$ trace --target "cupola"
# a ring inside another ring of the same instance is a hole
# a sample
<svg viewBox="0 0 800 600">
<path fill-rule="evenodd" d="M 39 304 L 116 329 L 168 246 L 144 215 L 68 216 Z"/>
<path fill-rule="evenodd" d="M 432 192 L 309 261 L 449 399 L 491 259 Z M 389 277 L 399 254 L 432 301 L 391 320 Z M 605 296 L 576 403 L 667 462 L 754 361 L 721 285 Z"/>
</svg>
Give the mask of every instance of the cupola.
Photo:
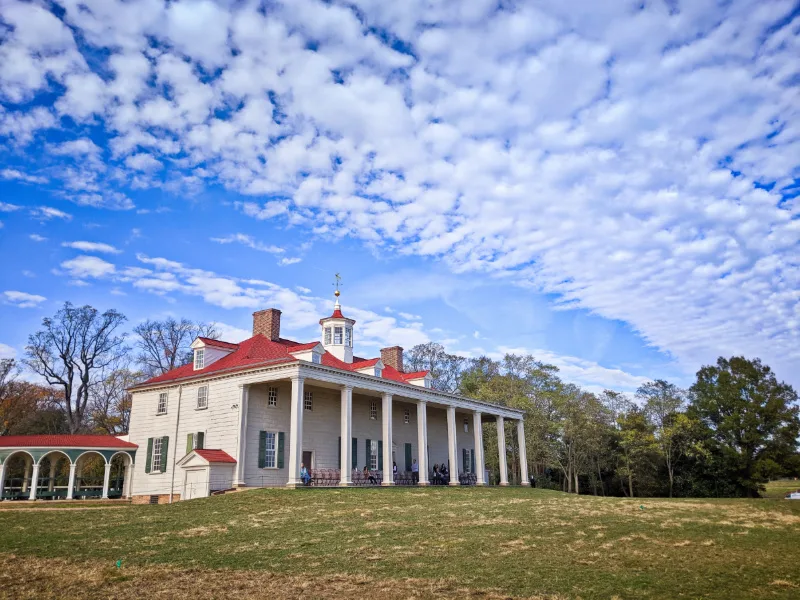
<svg viewBox="0 0 800 600">
<path fill-rule="evenodd" d="M 334 292 L 336 299 L 333 312 L 331 316 L 320 320 L 321 330 L 321 342 L 325 350 L 340 360 L 349 364 L 353 362 L 353 327 L 357 321 L 348 318 L 343 315 L 339 300 L 340 292 L 338 289 Z"/>
</svg>

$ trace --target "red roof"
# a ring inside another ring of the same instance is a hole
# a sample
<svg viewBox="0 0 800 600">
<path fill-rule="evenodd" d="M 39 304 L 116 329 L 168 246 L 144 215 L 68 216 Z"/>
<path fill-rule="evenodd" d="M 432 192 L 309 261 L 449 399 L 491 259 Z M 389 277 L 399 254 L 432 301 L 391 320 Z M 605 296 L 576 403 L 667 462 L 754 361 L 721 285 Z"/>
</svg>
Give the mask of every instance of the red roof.
<svg viewBox="0 0 800 600">
<path fill-rule="evenodd" d="M 236 460 L 224 451 L 219 449 L 196 449 L 194 452 L 209 462 L 214 463 L 236 463 Z"/>
<path fill-rule="evenodd" d="M 89 448 L 113 448 L 136 449 L 139 445 L 124 441 L 116 437 L 107 435 L 13 435 L 11 436 L 0 436 L 0 447 L 66 447 Z"/>
<path fill-rule="evenodd" d="M 295 362 L 299 360 L 290 353 L 310 349 L 316 346 L 319 342 L 300 343 L 283 338 L 273 341 L 259 333 L 251 338 L 238 344 L 234 351 L 199 370 L 195 370 L 192 363 L 181 366 L 131 388 L 135 389 L 154 384 L 176 381 L 224 372 L 234 372 L 269 365 Z M 355 362 L 348 364 L 335 357 L 330 352 L 325 352 L 322 357 L 322 365 L 351 372 L 371 366 L 378 362 L 380 358 L 366 359 L 353 357 Z M 383 371 L 383 378 L 406 384 L 407 376 L 386 365 Z"/>
<path fill-rule="evenodd" d="M 220 340 L 210 338 L 202 337 L 198 337 L 199 340 L 203 341 L 206 345 L 235 350 L 238 346 L 238 344 L 227 342 Z"/>
</svg>

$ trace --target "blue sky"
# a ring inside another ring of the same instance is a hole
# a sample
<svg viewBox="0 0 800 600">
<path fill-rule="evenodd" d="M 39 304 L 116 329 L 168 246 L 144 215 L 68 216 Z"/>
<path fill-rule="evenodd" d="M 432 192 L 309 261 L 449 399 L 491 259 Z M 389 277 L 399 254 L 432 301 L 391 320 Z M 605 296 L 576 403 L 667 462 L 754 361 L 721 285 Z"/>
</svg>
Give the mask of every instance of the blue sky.
<svg viewBox="0 0 800 600">
<path fill-rule="evenodd" d="M 372 356 L 381 346 L 436 341 L 464 355 L 529 352 L 560 367 L 564 378 L 592 389 L 633 390 L 646 379 L 662 377 L 687 385 L 698 367 L 724 353 L 762 357 L 787 381 L 800 386 L 800 226 L 798 201 L 800 12 L 795 2 L 466 2 L 456 6 L 443 2 L 278 2 L 64 0 L 59 2 L 4 2 L 0 10 L 0 278 L 0 355 L 20 357 L 28 334 L 66 300 L 124 311 L 131 323 L 171 315 L 217 323 L 231 342 L 247 335 L 252 311 L 274 305 L 284 311 L 284 334 L 300 339 L 316 338 L 318 317 L 330 310 L 333 272 L 342 273 L 345 311 L 358 320 L 356 343 L 358 353 Z"/>
</svg>

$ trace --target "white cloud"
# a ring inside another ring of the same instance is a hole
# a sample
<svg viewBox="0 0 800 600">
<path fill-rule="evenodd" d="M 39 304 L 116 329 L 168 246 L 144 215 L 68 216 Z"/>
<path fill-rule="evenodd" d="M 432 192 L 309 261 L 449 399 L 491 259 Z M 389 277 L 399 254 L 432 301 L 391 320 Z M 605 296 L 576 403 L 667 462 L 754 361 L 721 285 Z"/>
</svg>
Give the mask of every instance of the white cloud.
<svg viewBox="0 0 800 600">
<path fill-rule="evenodd" d="M 211 323 L 220 334 L 219 339 L 229 342 L 238 343 L 252 337 L 252 331 L 248 329 L 244 329 L 221 322 L 216 321 Z"/>
<path fill-rule="evenodd" d="M 43 184 L 48 182 L 47 178 L 38 176 L 29 175 L 18 170 L 14 169 L 10 169 L 6 169 L 0 170 L 0 178 L 7 179 L 5 180 L 20 181 L 26 183 L 30 183 Z"/>
<path fill-rule="evenodd" d="M 31 209 L 31 215 L 35 218 L 41 220 L 50 220 L 56 218 L 67 220 L 72 220 L 72 215 L 56 208 L 44 206 L 41 206 Z"/>
<path fill-rule="evenodd" d="M 0 359 L 12 359 L 16 358 L 17 353 L 14 348 L 6 344 L 0 343 Z"/>
<path fill-rule="evenodd" d="M 291 265 L 296 264 L 302 261 L 302 258 L 296 257 L 283 257 L 278 263 L 279 266 L 287 266 Z"/>
<path fill-rule="evenodd" d="M 0 202 L 0 212 L 14 212 L 21 209 L 22 207 L 21 206 L 3 202 Z"/>
<path fill-rule="evenodd" d="M 43 296 L 17 291 L 4 291 L 3 296 L 6 303 L 14 305 L 21 308 L 29 308 L 36 307 L 47 299 Z"/>
<path fill-rule="evenodd" d="M 71 248 L 87 252 L 107 253 L 114 254 L 118 254 L 122 251 L 109 244 L 84 241 L 75 241 L 73 242 L 63 242 L 61 246 Z"/>
<path fill-rule="evenodd" d="M 312 290 L 308 288 L 301 286 L 295 286 L 295 290 L 303 294 L 310 294 Z"/>
<path fill-rule="evenodd" d="M 238 243 L 259 251 L 275 254 L 279 254 L 284 252 L 283 248 L 273 245 L 265 244 L 262 242 L 257 240 L 252 236 L 240 233 L 236 233 L 225 237 L 217 238 L 209 238 L 213 241 L 222 244 Z"/>
<path fill-rule="evenodd" d="M 38 242 L 42 242 L 47 241 L 48 238 L 45 237 L 38 234 L 30 234 L 29 237 L 32 241 Z"/>
<path fill-rule="evenodd" d="M 97 257 L 91 256 L 84 255 L 62 262 L 60 266 L 72 277 L 79 279 L 88 278 L 101 278 L 112 274 L 116 271 L 114 265 Z"/>
<path fill-rule="evenodd" d="M 233 203 L 234 209 L 257 220 L 282 219 L 300 236 L 351 237 L 387 254 L 428 256 L 454 271 L 509 278 L 555 296 L 561 304 L 627 323 L 650 344 L 695 367 L 722 354 L 747 353 L 790 373 L 800 359 L 800 319 L 797 308 L 799 202 L 791 196 L 799 165 L 796 59 L 800 46 L 793 1 L 691 2 L 672 10 L 664 2 L 643 4 L 586 2 L 474 3 L 461 9 L 414 0 L 404 3 L 275 2 L 265 14 L 253 3 L 192 2 L 65 0 L 63 21 L 37 3 L 6 1 L 2 19 L 11 26 L 0 45 L 0 135 L 21 155 L 49 128 L 74 120 L 77 139 L 88 122 L 110 139 L 96 163 L 75 166 L 77 151 L 51 155 L 72 169 L 52 169 L 73 201 L 97 207 L 120 206 L 108 190 L 157 187 L 182 195 L 218 185 L 254 200 Z M 79 52 L 75 36 L 107 59 L 102 75 Z M 30 110 L 26 103 L 45 90 L 58 99 Z M 409 49 L 413 57 L 386 44 L 388 38 Z"/>
</svg>

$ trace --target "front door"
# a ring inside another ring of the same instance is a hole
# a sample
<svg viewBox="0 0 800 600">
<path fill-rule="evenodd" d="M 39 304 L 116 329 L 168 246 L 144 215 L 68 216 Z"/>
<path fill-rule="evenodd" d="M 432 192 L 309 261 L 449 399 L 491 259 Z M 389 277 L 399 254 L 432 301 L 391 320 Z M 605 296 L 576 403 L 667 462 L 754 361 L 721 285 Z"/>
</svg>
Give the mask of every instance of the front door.
<svg viewBox="0 0 800 600">
<path fill-rule="evenodd" d="M 310 471 L 313 467 L 312 463 L 313 453 L 312 451 L 303 451 L 302 456 L 302 461 L 306 468 Z"/>
</svg>

